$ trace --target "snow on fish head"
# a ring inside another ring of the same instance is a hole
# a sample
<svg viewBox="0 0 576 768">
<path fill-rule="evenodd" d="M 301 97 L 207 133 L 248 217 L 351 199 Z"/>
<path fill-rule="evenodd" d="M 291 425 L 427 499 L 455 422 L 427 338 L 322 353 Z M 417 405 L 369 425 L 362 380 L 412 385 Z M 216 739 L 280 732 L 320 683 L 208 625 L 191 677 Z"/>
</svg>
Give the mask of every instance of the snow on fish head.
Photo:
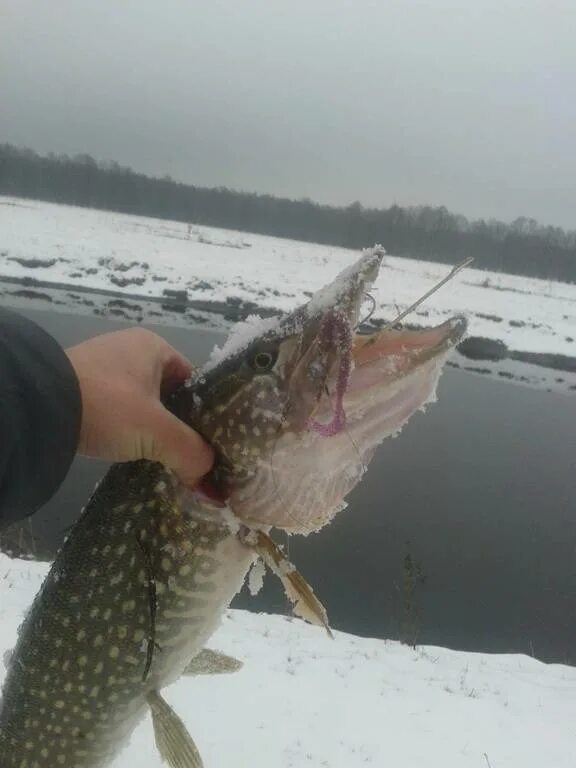
<svg viewBox="0 0 576 768">
<path fill-rule="evenodd" d="M 191 384 L 176 394 L 170 407 L 213 445 L 217 456 L 215 467 L 199 488 L 198 503 L 225 503 L 240 522 L 253 527 L 274 527 L 305 534 L 318 529 L 330 521 L 348 493 L 360 479 L 379 441 L 399 430 L 406 420 L 432 396 L 444 359 L 465 331 L 465 322 L 458 317 L 436 328 L 421 330 L 386 329 L 367 335 L 356 334 L 361 303 L 377 274 L 385 251 L 378 247 L 365 251 L 360 259 L 312 297 L 308 303 L 277 321 L 250 321 L 240 325 Z"/>
</svg>

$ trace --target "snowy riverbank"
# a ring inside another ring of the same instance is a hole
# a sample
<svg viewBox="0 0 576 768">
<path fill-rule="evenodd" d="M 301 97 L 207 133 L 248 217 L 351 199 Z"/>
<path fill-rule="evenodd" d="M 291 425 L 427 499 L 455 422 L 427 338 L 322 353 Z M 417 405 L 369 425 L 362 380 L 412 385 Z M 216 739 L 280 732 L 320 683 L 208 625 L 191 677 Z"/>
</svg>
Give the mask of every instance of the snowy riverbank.
<svg viewBox="0 0 576 768">
<path fill-rule="evenodd" d="M 208 768 L 270 768 L 355 768 L 377 766 L 444 768 L 572 768 L 576 741 L 573 713 L 576 703 L 576 668 L 559 665 L 547 665 L 525 656 L 462 653 L 435 647 L 411 649 L 394 642 L 361 638 L 338 632 L 332 641 L 319 629 L 297 620 L 230 610 L 210 645 L 244 661 L 244 669 L 230 676 L 183 678 L 167 690 L 166 696 L 193 734 Z M 46 573 L 47 565 L 11 559 L 0 553 L 0 655 L 14 645 L 18 625 Z M 161 768 L 161 762 L 154 749 L 151 723 L 148 718 L 136 731 L 127 749 L 114 761 L 114 768 Z"/>
<path fill-rule="evenodd" d="M 246 311 L 290 310 L 357 257 L 357 253 L 345 249 L 120 214 L 0 196 L 0 300 L 18 306 L 23 303 L 69 311 L 116 315 L 131 321 L 181 323 L 189 320 L 223 326 L 222 315 L 234 318 L 240 308 Z M 467 269 L 409 316 L 411 322 L 426 324 L 440 322 L 453 313 L 465 313 L 470 320 L 470 334 L 507 345 L 497 349 L 489 365 L 459 361 L 460 366 L 543 386 L 570 390 L 576 383 L 576 285 L 559 283 Z M 450 270 L 446 265 L 388 256 L 374 289 L 375 319 L 390 319 L 424 293 Z M 165 291 L 185 291 L 189 304 L 179 313 L 167 313 L 161 307 Z M 525 357 L 537 352 L 537 364 Z"/>
</svg>

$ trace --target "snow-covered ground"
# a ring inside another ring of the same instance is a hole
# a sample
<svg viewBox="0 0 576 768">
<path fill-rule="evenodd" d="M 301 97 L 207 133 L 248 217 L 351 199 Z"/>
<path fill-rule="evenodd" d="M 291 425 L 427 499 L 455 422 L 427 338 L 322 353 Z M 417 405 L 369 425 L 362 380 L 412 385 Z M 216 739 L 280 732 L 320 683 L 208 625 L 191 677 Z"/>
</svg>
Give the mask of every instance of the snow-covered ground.
<svg viewBox="0 0 576 768">
<path fill-rule="evenodd" d="M 24 277 L 148 296 L 161 296 L 164 289 L 186 290 L 191 299 L 222 302 L 239 300 L 256 302 L 260 307 L 289 310 L 334 277 L 335 273 L 355 259 L 357 254 L 346 249 L 312 244 L 153 219 L 0 196 L 0 277 Z M 468 315 L 472 334 L 500 340 L 515 350 L 576 356 L 576 285 L 506 275 L 467 268 L 414 313 L 414 321 L 437 322 L 456 312 Z M 375 287 L 376 317 L 389 319 L 424 293 L 450 270 L 446 265 L 388 256 Z M 41 263 L 30 267 L 30 259 Z"/>
<path fill-rule="evenodd" d="M 231 610 L 209 645 L 243 660 L 244 668 L 232 676 L 183 678 L 164 692 L 167 699 L 181 716 L 199 746 L 207 768 L 363 768 L 367 766 L 405 768 L 573 768 L 576 749 L 576 668 L 559 665 L 547 665 L 525 656 L 462 653 L 435 647 L 408 648 L 395 642 L 362 638 L 338 632 L 331 641 L 322 630 L 293 619 Z M 45 564 L 13 560 L 0 553 L 0 656 L 14 645 L 17 628 L 48 568 Z M 154 746 L 151 722 L 148 718 L 135 732 L 126 750 L 114 761 L 113 768 L 162 768 Z"/>
</svg>

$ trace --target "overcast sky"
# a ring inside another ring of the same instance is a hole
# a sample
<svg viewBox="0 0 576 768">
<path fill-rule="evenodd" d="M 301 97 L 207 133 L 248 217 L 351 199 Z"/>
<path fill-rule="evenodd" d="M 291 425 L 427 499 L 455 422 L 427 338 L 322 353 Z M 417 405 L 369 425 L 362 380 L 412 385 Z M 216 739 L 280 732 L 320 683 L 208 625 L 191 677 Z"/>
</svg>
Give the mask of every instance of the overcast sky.
<svg viewBox="0 0 576 768">
<path fill-rule="evenodd" d="M 358 200 L 367 205 L 440 204 L 469 216 L 493 216 L 507 220 L 523 215 L 576 229 L 576 0 L 194 0 L 0 0 L 0 141 L 29 146 L 42 152 L 89 153 L 101 160 L 115 160 L 139 170 L 205 186 L 219 185 L 340 204 Z"/>
</svg>

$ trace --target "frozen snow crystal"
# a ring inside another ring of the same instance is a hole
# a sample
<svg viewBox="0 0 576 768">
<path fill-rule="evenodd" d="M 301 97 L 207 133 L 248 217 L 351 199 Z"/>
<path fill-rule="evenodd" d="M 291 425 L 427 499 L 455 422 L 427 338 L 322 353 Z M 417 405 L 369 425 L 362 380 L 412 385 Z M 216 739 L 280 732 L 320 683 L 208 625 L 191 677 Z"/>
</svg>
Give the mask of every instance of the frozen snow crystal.
<svg viewBox="0 0 576 768">
<path fill-rule="evenodd" d="M 259 557 L 254 563 L 250 571 L 248 578 L 248 587 L 251 595 L 256 596 L 262 588 L 265 574 L 265 566 L 262 560 Z"/>
</svg>

